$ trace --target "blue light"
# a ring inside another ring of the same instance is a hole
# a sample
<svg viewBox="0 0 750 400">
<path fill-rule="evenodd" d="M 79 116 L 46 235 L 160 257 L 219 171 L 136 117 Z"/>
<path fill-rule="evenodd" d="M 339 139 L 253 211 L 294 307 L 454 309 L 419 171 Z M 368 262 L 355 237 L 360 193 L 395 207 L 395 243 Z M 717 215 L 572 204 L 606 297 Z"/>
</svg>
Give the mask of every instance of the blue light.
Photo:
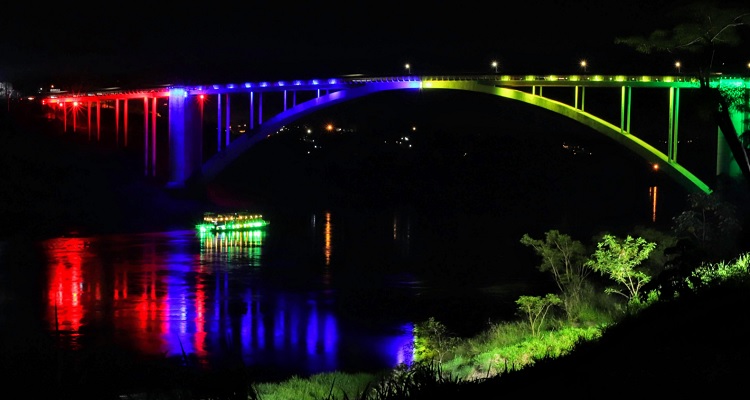
<svg viewBox="0 0 750 400">
<path fill-rule="evenodd" d="M 295 80 L 293 84 L 297 86 L 301 85 L 301 81 L 299 80 Z"/>
<path fill-rule="evenodd" d="M 252 88 L 253 86 L 253 84 L 248 82 L 244 84 L 245 88 Z"/>
<path fill-rule="evenodd" d="M 313 81 L 312 79 L 312 83 L 313 85 L 317 85 L 319 84 L 319 80 L 315 79 Z"/>
<path fill-rule="evenodd" d="M 230 89 L 234 89 L 235 87 L 235 85 L 233 84 L 227 84 L 226 87 Z"/>
<path fill-rule="evenodd" d="M 260 85 L 262 87 L 267 87 L 268 85 L 268 83 L 266 82 L 261 82 Z"/>
<path fill-rule="evenodd" d="M 329 79 L 328 82 L 330 84 L 336 84 L 337 82 L 337 80 L 335 79 Z"/>
</svg>

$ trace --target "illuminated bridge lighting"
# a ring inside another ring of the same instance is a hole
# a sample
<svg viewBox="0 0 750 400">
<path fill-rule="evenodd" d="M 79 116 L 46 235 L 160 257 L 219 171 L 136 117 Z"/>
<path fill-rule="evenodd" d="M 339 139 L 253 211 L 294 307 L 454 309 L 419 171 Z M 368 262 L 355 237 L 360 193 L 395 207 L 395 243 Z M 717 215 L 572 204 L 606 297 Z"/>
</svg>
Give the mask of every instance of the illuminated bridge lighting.
<svg viewBox="0 0 750 400">
<path fill-rule="evenodd" d="M 313 85 L 317 85 L 319 84 L 319 80 L 315 79 L 313 81 L 312 79 L 312 83 Z"/>
<path fill-rule="evenodd" d="M 293 85 L 298 86 L 302 84 L 303 83 L 299 80 L 295 80 L 293 83 Z"/>
<path fill-rule="evenodd" d="M 278 84 L 278 86 L 282 86 L 281 87 L 285 86 L 285 82 L 283 81 L 279 81 Z"/>
<path fill-rule="evenodd" d="M 244 85 L 245 88 L 252 88 L 253 86 L 253 84 L 248 82 L 247 81 Z"/>
<path fill-rule="evenodd" d="M 229 89 L 234 89 L 235 87 L 235 85 L 233 84 L 228 84 L 225 86 Z"/>
<path fill-rule="evenodd" d="M 329 79 L 328 83 L 331 84 L 336 84 L 338 81 L 335 79 Z"/>
<path fill-rule="evenodd" d="M 217 90 L 221 87 L 219 85 L 213 85 L 213 89 Z"/>
<path fill-rule="evenodd" d="M 268 87 L 268 82 L 261 82 L 260 85 L 262 87 Z"/>
</svg>

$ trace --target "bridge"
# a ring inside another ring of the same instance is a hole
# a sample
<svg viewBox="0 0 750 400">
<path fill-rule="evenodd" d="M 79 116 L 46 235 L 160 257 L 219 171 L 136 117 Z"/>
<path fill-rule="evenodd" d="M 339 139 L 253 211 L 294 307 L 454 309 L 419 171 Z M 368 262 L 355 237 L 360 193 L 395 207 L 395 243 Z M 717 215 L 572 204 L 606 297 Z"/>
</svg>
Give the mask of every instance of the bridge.
<svg viewBox="0 0 750 400">
<path fill-rule="evenodd" d="M 395 90 L 460 90 L 498 96 L 548 110 L 576 121 L 617 142 L 664 171 L 689 191 L 712 192 L 710 186 L 678 162 L 680 94 L 682 90 L 700 90 L 701 84 L 697 77 L 672 76 L 575 75 L 518 76 L 490 75 L 369 77 L 353 76 L 339 78 L 183 86 L 152 87 L 127 90 L 112 88 L 80 93 L 46 93 L 41 100 L 48 109 L 50 118 L 62 119 L 64 130 L 79 131 L 79 113 L 86 116 L 85 124 L 80 127 L 87 131 L 90 140 L 100 140 L 102 133 L 102 108 L 114 111 L 113 125 L 117 143 L 127 147 L 132 140 L 129 123 L 133 114 L 143 114 L 143 128 L 138 138 L 143 145 L 144 175 L 157 176 L 157 166 L 164 166 L 168 188 L 181 188 L 192 183 L 207 183 L 251 147 L 296 120 L 327 107 L 380 92 Z M 668 115 L 664 115 L 663 139 L 656 142 L 667 144 L 665 149 L 655 142 L 649 143 L 644 139 L 645 132 L 631 131 L 633 90 L 664 90 L 668 95 Z M 750 77 L 713 76 L 708 82 L 711 87 L 736 92 L 742 106 L 730 109 L 730 116 L 736 132 L 747 132 L 750 125 L 748 113 Z M 586 103 L 586 91 L 601 89 L 612 91 L 619 97 L 619 109 L 593 113 Z M 740 169 L 719 129 L 715 172 L 738 176 Z M 204 128 L 206 99 L 215 99 L 216 108 L 215 150 L 212 155 L 205 156 Z M 245 132 L 232 132 L 232 103 L 239 99 L 246 103 L 247 127 Z"/>
</svg>

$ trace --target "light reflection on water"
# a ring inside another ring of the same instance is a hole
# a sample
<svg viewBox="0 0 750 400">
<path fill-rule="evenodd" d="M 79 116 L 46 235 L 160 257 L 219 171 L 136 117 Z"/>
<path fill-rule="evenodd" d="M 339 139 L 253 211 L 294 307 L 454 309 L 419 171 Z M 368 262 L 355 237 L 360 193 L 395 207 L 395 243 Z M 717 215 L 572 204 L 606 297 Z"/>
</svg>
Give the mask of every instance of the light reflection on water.
<svg viewBox="0 0 750 400">
<path fill-rule="evenodd" d="M 329 212 L 325 217 L 323 254 L 326 266 L 320 279 L 323 287 L 308 287 L 303 290 L 270 287 L 263 279 L 264 260 L 263 252 L 268 231 L 262 230 L 201 235 L 191 230 L 142 234 L 114 235 L 84 238 L 56 238 L 45 242 L 49 264 L 48 310 L 47 317 L 50 330 L 59 332 L 71 348 L 82 349 L 96 336 L 96 341 L 108 340 L 144 355 L 183 356 L 209 368 L 240 356 L 244 365 L 304 373 L 362 368 L 379 369 L 412 362 L 412 323 L 363 328 L 342 319 L 336 314 L 335 300 L 330 289 L 331 224 Z"/>
</svg>

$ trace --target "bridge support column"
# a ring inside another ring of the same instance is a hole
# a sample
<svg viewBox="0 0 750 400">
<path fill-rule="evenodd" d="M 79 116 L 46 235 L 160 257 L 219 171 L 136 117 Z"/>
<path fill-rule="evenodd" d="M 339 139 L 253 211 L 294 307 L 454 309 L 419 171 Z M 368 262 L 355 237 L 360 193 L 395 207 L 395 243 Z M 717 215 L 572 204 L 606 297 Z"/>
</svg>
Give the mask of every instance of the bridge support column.
<svg viewBox="0 0 750 400">
<path fill-rule="evenodd" d="M 729 108 L 729 115 L 736 132 L 741 138 L 744 133 L 750 135 L 750 112 L 746 111 L 750 103 L 750 79 L 745 78 L 738 85 L 738 80 L 733 80 L 731 91 L 742 92 L 733 99 L 738 102 Z M 734 178 L 742 177 L 742 172 L 720 128 L 717 130 L 717 159 L 716 172 L 717 176 L 722 175 Z M 746 141 L 750 138 L 745 138 Z"/>
<path fill-rule="evenodd" d="M 628 86 L 628 87 L 623 86 L 621 89 L 621 102 L 620 129 L 620 133 L 630 132 L 631 111 L 632 95 L 632 87 Z"/>
<path fill-rule="evenodd" d="M 669 117 L 668 148 L 668 158 L 670 162 L 677 162 L 678 131 L 679 111 L 679 88 L 669 88 Z"/>
<path fill-rule="evenodd" d="M 182 88 L 171 88 L 169 99 L 169 123 L 170 139 L 169 143 L 170 165 L 170 176 L 166 188 L 183 188 L 187 180 L 201 169 L 202 161 L 202 150 L 201 102 L 194 97 L 188 97 L 186 90 Z"/>
</svg>

